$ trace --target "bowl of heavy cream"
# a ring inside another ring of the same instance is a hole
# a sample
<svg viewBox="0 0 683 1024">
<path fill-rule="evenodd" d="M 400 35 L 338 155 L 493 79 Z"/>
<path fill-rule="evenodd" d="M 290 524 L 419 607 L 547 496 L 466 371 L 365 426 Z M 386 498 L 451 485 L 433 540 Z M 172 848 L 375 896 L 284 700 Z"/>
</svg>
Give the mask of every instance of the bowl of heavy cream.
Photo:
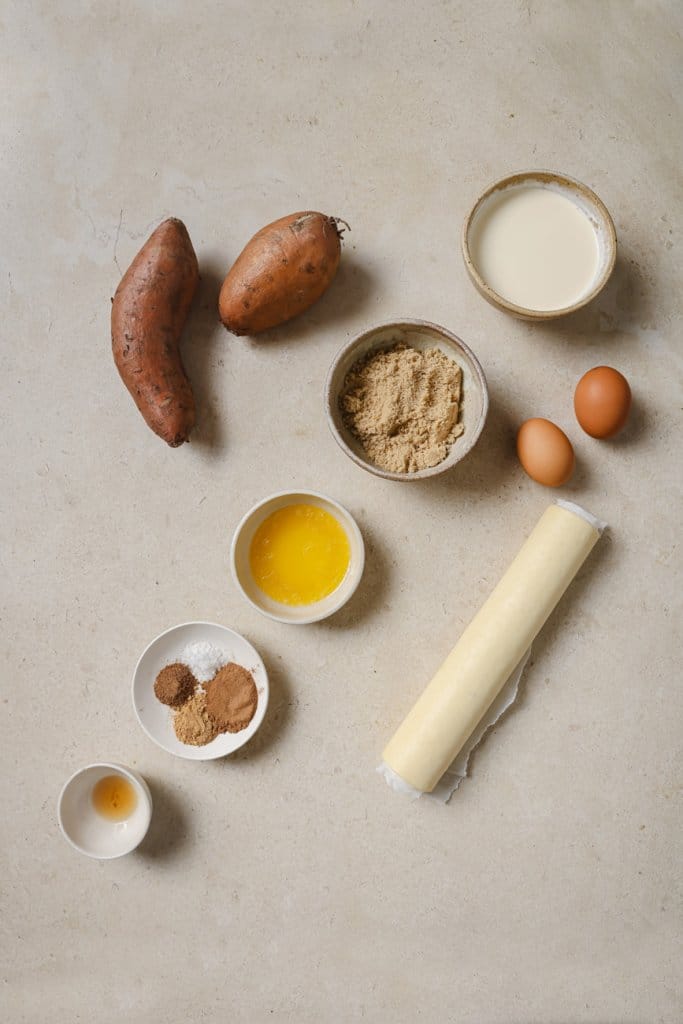
<svg viewBox="0 0 683 1024">
<path fill-rule="evenodd" d="M 573 313 L 594 299 L 609 279 L 616 260 L 616 234 L 611 216 L 599 197 L 587 186 L 566 176 L 548 171 L 524 171 L 509 176 L 488 187 L 474 205 L 464 221 L 462 247 L 466 268 L 476 288 L 494 306 L 519 318 L 530 320 L 546 320 Z"/>
</svg>

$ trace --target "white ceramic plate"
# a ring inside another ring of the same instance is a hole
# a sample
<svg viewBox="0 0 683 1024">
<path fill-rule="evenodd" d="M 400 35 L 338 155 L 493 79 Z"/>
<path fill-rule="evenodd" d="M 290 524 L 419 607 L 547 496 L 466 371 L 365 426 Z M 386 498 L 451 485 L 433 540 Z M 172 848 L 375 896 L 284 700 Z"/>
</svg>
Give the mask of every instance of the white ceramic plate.
<svg viewBox="0 0 683 1024">
<path fill-rule="evenodd" d="M 191 760 L 211 760 L 231 754 L 245 744 L 256 732 L 264 719 L 269 697 L 269 685 L 265 666 L 254 648 L 243 636 L 224 626 L 206 622 L 189 622 L 171 628 L 154 639 L 141 655 L 134 672 L 132 687 L 133 704 L 136 716 L 142 728 L 155 743 L 173 755 Z M 153 688 L 156 677 L 162 668 L 180 659 L 183 650 L 188 644 L 206 640 L 225 653 L 226 659 L 242 666 L 252 673 L 257 687 L 258 701 L 255 714 L 248 726 L 238 733 L 222 733 L 209 744 L 197 747 L 181 743 L 175 735 L 172 719 L 173 712 L 156 698 Z"/>
</svg>

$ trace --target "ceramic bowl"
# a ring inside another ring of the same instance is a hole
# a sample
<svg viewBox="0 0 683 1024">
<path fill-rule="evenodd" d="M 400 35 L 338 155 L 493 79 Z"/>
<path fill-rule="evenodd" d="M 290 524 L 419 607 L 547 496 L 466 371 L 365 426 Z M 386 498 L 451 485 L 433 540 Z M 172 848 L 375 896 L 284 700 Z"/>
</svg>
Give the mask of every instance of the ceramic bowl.
<svg viewBox="0 0 683 1024">
<path fill-rule="evenodd" d="M 455 335 L 441 326 L 423 320 L 407 319 L 385 323 L 366 330 L 338 352 L 329 370 L 325 386 L 325 402 L 328 425 L 335 440 L 345 454 L 360 467 L 383 479 L 404 482 L 423 480 L 446 472 L 463 459 L 474 447 L 483 430 L 488 410 L 488 390 L 482 367 L 471 349 Z M 464 427 L 464 433 L 457 438 L 445 459 L 435 466 L 413 472 L 399 473 L 385 470 L 371 462 L 361 446 L 344 424 L 340 404 L 347 375 L 354 364 L 374 350 L 388 348 L 398 342 L 403 342 L 416 349 L 423 350 L 436 347 L 458 363 L 463 373 L 462 396 L 460 419 Z"/>
<path fill-rule="evenodd" d="M 245 515 L 236 528 L 231 545 L 230 560 L 233 578 L 238 588 L 249 603 L 264 615 L 277 621 L 292 624 L 310 624 L 327 618 L 340 609 L 351 597 L 357 588 L 363 573 L 365 556 L 363 539 L 355 520 L 343 506 L 325 495 L 311 491 L 278 492 L 259 502 Z M 336 589 L 325 598 L 315 603 L 298 606 L 285 605 L 272 599 L 259 588 L 252 576 L 249 561 L 249 553 L 254 534 L 262 522 L 272 513 L 285 506 L 298 503 L 311 504 L 319 507 L 331 514 L 345 530 L 350 546 L 350 561 L 345 577 Z"/>
<path fill-rule="evenodd" d="M 489 186 L 479 197 L 465 218 L 461 239 L 463 257 L 468 274 L 479 293 L 495 307 L 520 319 L 531 321 L 544 321 L 572 314 L 592 301 L 606 285 L 616 263 L 617 241 L 613 221 L 605 205 L 588 186 L 565 175 L 545 170 L 519 172 L 506 177 Z M 591 284 L 582 297 L 572 304 L 563 308 L 541 311 L 517 305 L 498 294 L 482 276 L 473 258 L 472 240 L 480 218 L 485 215 L 490 203 L 498 199 L 502 192 L 531 186 L 547 188 L 560 193 L 578 206 L 587 216 L 595 232 L 598 248 L 598 264 Z"/>
<path fill-rule="evenodd" d="M 113 859 L 129 853 L 138 846 L 148 831 L 152 813 L 152 797 L 145 781 L 136 771 L 115 763 L 100 762 L 92 764 L 79 770 L 65 783 L 58 800 L 58 820 L 63 835 L 74 848 L 87 856 L 100 860 Z M 96 811 L 92 802 L 92 790 L 101 778 L 117 774 L 133 785 L 137 798 L 136 808 L 128 819 L 118 822 L 109 821 Z"/>
<path fill-rule="evenodd" d="M 140 725 L 150 739 L 167 752 L 184 759 L 202 761 L 212 760 L 233 753 L 249 741 L 260 727 L 266 712 L 269 696 L 269 684 L 265 667 L 258 653 L 244 637 L 225 626 L 207 622 L 188 622 L 170 628 L 155 638 L 140 656 L 133 675 L 132 692 L 134 711 Z M 173 711 L 158 700 L 153 689 L 156 676 L 163 667 L 181 659 L 182 651 L 188 644 L 206 640 L 225 654 L 226 660 L 235 662 L 251 672 L 257 687 L 258 701 L 255 714 L 246 728 L 236 733 L 222 733 L 205 746 L 194 746 L 182 743 L 176 736 L 173 726 Z"/>
</svg>

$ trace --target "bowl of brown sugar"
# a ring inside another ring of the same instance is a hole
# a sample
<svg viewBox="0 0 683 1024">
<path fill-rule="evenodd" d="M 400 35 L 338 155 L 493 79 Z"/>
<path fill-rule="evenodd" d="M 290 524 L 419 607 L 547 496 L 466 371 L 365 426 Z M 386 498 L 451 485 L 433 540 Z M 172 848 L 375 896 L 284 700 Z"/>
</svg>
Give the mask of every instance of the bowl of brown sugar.
<svg viewBox="0 0 683 1024">
<path fill-rule="evenodd" d="M 329 428 L 339 447 L 360 467 L 387 480 L 412 481 L 432 477 L 450 469 L 472 450 L 483 430 L 488 410 L 488 390 L 481 364 L 468 346 L 447 329 L 427 321 L 408 319 L 374 326 L 356 337 L 338 353 L 329 371 L 325 387 L 325 402 Z"/>
</svg>

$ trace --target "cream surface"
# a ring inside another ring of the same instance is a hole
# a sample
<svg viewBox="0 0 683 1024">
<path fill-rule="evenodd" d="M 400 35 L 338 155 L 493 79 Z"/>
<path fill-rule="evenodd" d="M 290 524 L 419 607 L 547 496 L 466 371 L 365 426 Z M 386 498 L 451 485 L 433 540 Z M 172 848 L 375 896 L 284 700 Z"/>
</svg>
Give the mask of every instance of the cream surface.
<svg viewBox="0 0 683 1024">
<path fill-rule="evenodd" d="M 548 188 L 529 186 L 505 190 L 490 200 L 473 223 L 470 240 L 472 258 L 483 279 L 502 297 L 510 302 L 533 310 L 546 311 L 564 308 L 579 300 L 589 290 L 598 269 L 599 251 L 596 233 L 587 215 L 567 197 Z"/>
</svg>

